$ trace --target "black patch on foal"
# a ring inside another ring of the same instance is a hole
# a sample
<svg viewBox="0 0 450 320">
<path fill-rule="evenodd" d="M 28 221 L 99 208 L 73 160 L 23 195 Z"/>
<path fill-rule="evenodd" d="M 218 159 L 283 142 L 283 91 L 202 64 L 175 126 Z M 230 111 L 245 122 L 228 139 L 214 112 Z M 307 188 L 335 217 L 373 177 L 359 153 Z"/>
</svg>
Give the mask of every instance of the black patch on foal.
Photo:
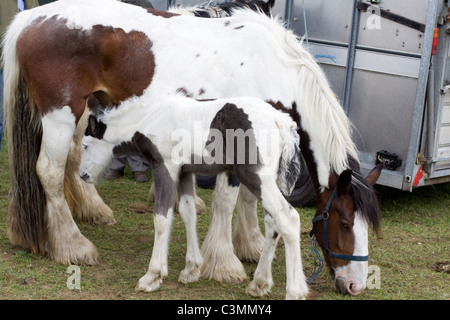
<svg viewBox="0 0 450 320">
<path fill-rule="evenodd" d="M 164 160 L 157 148 L 150 139 L 140 132 L 136 132 L 131 141 L 124 142 L 114 147 L 113 151 L 115 155 L 135 153 L 140 154 L 148 161 L 152 168 L 152 173 L 155 184 L 155 205 L 154 214 L 161 214 L 165 217 L 169 209 L 172 208 L 175 194 L 174 190 L 175 185 L 164 163 Z"/>
<path fill-rule="evenodd" d="M 235 174 L 229 173 L 228 176 L 228 185 L 231 187 L 239 187 L 240 183 L 239 180 Z"/>
<path fill-rule="evenodd" d="M 238 181 L 242 183 L 261 201 L 261 181 L 257 173 L 261 166 L 261 162 L 259 154 L 259 150 L 256 144 L 256 138 L 251 130 L 245 142 L 244 159 L 244 163 L 238 163 L 238 153 L 243 151 L 237 149 L 239 145 L 235 139 L 233 151 L 226 147 L 230 143 L 227 139 L 226 133 L 227 129 L 236 130 L 240 129 L 247 133 L 249 130 L 253 129 L 252 124 L 245 112 L 234 104 L 226 103 L 213 119 L 209 128 L 218 130 L 222 133 L 223 145 L 224 164 L 232 171 L 233 169 Z M 226 164 L 227 152 L 231 152 L 233 152 L 233 164 Z M 250 160 L 252 159 L 249 153 L 250 149 L 254 149 L 256 153 L 256 163 L 251 163 Z M 236 181 L 230 180 L 231 176 L 229 176 L 229 185 L 235 186 Z M 252 144 L 257 147 L 252 148 Z"/>
</svg>

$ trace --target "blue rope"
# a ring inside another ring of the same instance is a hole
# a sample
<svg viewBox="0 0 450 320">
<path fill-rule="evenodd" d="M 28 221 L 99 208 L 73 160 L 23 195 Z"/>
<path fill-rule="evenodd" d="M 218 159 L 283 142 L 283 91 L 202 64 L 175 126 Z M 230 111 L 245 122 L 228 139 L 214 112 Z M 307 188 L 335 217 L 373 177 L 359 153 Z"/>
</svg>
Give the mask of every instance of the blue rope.
<svg viewBox="0 0 450 320">
<path fill-rule="evenodd" d="M 315 235 L 312 235 L 310 242 L 311 251 L 313 256 L 314 262 L 314 268 L 313 272 L 306 280 L 307 284 L 309 285 L 314 282 L 314 281 L 318 276 L 322 270 L 323 266 L 323 259 L 320 254 L 320 253 L 317 249 L 317 241 Z"/>
</svg>

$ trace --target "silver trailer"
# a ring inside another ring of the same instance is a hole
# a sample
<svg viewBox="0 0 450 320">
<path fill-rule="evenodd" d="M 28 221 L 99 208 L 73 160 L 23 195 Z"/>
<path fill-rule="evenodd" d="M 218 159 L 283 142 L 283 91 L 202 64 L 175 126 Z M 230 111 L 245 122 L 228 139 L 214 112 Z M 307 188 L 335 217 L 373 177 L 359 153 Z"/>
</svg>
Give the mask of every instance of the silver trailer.
<svg viewBox="0 0 450 320">
<path fill-rule="evenodd" d="M 450 181 L 450 13 L 448 0 L 303 0 L 277 1 L 275 9 L 297 34 L 305 37 L 305 41 L 327 75 L 333 89 L 342 102 L 344 108 L 355 127 L 354 139 L 360 151 L 362 171 L 366 173 L 378 162 L 384 162 L 388 168 L 382 172 L 378 184 L 409 191 L 416 187 Z"/>
<path fill-rule="evenodd" d="M 360 150 L 361 168 L 365 175 L 378 163 L 383 162 L 386 166 L 381 175 L 378 184 L 408 191 L 416 187 L 450 181 L 450 15 L 449 0 L 277 0 L 272 12 L 299 36 L 303 37 L 306 44 L 324 70 L 334 91 L 355 128 L 354 140 Z M 290 199 L 296 205 L 305 204 L 313 198 L 314 191 L 310 178 L 306 174 L 299 179 L 296 189 Z M 196 0 L 152 0 L 155 9 L 165 10 L 172 5 L 190 6 L 204 2 Z"/>
</svg>

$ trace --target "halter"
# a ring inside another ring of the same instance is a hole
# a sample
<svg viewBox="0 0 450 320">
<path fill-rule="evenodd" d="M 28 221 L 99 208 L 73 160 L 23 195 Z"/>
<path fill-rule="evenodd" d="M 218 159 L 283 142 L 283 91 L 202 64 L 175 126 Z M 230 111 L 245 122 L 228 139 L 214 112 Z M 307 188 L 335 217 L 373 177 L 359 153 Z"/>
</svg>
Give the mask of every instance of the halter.
<svg viewBox="0 0 450 320">
<path fill-rule="evenodd" d="M 314 217 L 312 221 L 313 225 L 317 222 L 323 220 L 324 245 L 324 248 L 322 248 L 323 253 L 333 258 L 346 260 L 357 261 L 368 261 L 368 255 L 364 256 L 359 256 L 343 254 L 332 252 L 329 247 L 328 238 L 328 222 L 330 208 L 333 201 L 336 195 L 337 190 L 338 189 L 334 188 L 330 197 L 323 213 L 315 217 Z M 313 230 L 310 230 L 310 236 L 312 237 L 314 234 Z"/>
</svg>

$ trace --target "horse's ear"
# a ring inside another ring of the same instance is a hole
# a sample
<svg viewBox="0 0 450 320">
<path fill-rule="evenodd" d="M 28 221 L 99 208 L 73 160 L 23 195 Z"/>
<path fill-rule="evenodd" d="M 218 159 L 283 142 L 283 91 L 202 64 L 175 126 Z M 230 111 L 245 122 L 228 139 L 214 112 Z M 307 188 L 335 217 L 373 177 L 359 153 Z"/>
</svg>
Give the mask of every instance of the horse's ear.
<svg viewBox="0 0 450 320">
<path fill-rule="evenodd" d="M 338 194 L 343 194 L 350 190 L 349 189 L 351 185 L 352 177 L 352 170 L 348 169 L 349 170 L 344 170 L 339 176 L 337 184 L 337 190 Z"/>
<path fill-rule="evenodd" d="M 368 184 L 372 186 L 375 184 L 379 177 L 384 166 L 382 165 L 384 164 L 380 164 L 376 166 L 375 166 L 367 176 L 366 178 L 365 178 Z"/>
</svg>

